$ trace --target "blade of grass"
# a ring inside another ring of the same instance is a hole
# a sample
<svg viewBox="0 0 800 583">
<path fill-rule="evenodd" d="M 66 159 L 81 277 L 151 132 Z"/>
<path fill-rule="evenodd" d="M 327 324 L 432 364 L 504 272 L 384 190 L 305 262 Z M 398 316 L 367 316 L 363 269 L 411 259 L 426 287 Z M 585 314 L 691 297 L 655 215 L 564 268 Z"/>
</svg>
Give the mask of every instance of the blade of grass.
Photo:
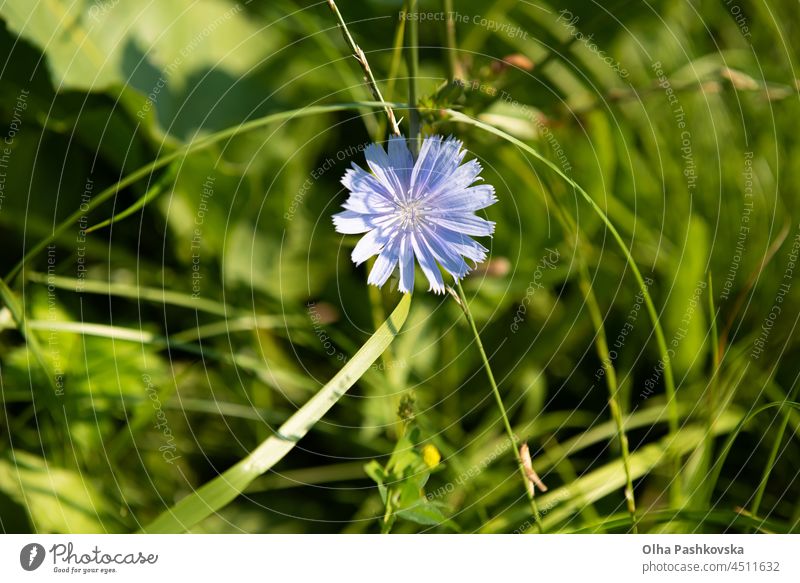
<svg viewBox="0 0 800 583">
<path fill-rule="evenodd" d="M 286 389 L 286 384 L 308 391 L 315 389 L 317 385 L 308 377 L 290 371 L 264 365 L 263 361 L 255 357 L 241 354 L 224 352 L 201 345 L 181 342 L 145 330 L 85 322 L 71 322 L 31 320 L 27 324 L 29 329 L 34 330 L 57 331 L 149 345 L 163 349 L 176 350 L 199 356 L 203 359 L 217 360 L 256 374 L 266 384 L 282 391 Z"/>
<path fill-rule="evenodd" d="M 179 342 L 191 342 L 220 335 L 224 335 L 236 332 L 247 332 L 255 330 L 282 329 L 294 325 L 300 326 L 306 323 L 301 317 L 258 315 L 224 320 L 194 327 L 170 335 L 170 339 Z"/>
<path fill-rule="evenodd" d="M 107 219 L 86 229 L 85 232 L 87 234 L 116 223 L 134 214 L 137 210 L 142 209 L 150 202 L 156 198 L 166 190 L 172 183 L 176 177 L 178 165 L 172 163 L 164 173 L 147 192 L 129 207 Z"/>
<path fill-rule="evenodd" d="M 395 30 L 395 35 L 393 41 L 393 46 L 386 91 L 386 100 L 392 100 L 394 93 L 394 87 L 402 60 L 403 46 L 403 42 L 405 31 L 405 24 L 406 20 L 401 18 Z M 404 0 L 403 4 L 401 9 L 403 13 L 408 13 L 408 0 Z"/>
<path fill-rule="evenodd" d="M 554 469 L 559 475 L 564 483 L 572 484 L 576 484 L 579 477 L 577 472 L 572 462 L 554 436 L 552 436 L 544 442 L 544 449 L 551 458 L 556 460 Z M 601 517 L 593 504 L 582 499 L 582 494 L 579 490 L 572 493 L 579 501 L 579 512 L 586 523 L 595 523 L 601 521 Z"/>
<path fill-rule="evenodd" d="M 712 460 L 714 442 L 711 438 L 715 421 L 717 417 L 717 395 L 720 366 L 720 352 L 717 321 L 719 315 L 715 307 L 712 274 L 708 271 L 707 278 L 708 310 L 711 321 L 711 336 L 712 340 L 710 346 L 712 367 L 711 376 L 706 391 L 707 431 L 709 438 L 704 441 L 700 460 L 694 471 L 694 475 L 690 477 L 690 484 L 688 489 L 693 493 L 689 495 L 688 505 L 703 508 L 707 507 L 714 484 L 705 479 Z"/>
<path fill-rule="evenodd" d="M 733 307 L 729 313 L 724 327 L 720 335 L 720 351 L 724 354 L 727 344 L 729 335 L 735 321 L 744 306 L 748 296 L 760 277 L 764 270 L 776 255 L 778 251 L 789 234 L 791 225 L 787 219 L 766 251 L 760 263 L 750 274 L 743 288 L 737 296 Z"/>
<path fill-rule="evenodd" d="M 99 193 L 84 207 L 78 209 L 54 228 L 49 236 L 45 237 L 35 244 L 11 270 L 5 278 L 7 282 L 12 282 L 27 263 L 40 253 L 52 242 L 83 217 L 117 194 L 121 190 L 184 156 L 200 151 L 241 134 L 256 130 L 276 122 L 322 114 L 361 109 L 365 107 L 405 107 L 401 104 L 388 104 L 384 102 L 352 102 L 339 104 L 311 106 L 275 113 L 205 136 L 186 145 L 141 167 Z"/>
<path fill-rule="evenodd" d="M 636 524 L 636 505 L 630 466 L 630 458 L 629 445 L 618 397 L 619 390 L 615 367 L 610 355 L 603 319 L 597 300 L 592 288 L 585 260 L 580 259 L 580 283 L 590 316 L 596 331 L 595 346 L 604 371 L 608 393 L 608 403 L 612 418 L 616 426 L 626 481 L 624 492 L 627 508 L 633 520 L 633 531 L 635 535 L 638 531 Z"/>
<path fill-rule="evenodd" d="M 370 367 L 397 335 L 407 316 L 412 296 L 406 293 L 388 319 L 334 377 L 299 410 L 282 425 L 275 434 L 263 442 L 250 454 L 228 470 L 210 481 L 163 513 L 154 521 L 141 530 L 146 533 L 168 533 L 184 531 L 222 508 L 232 501 L 258 477 L 267 471 L 290 452 L 296 444 Z"/>
<path fill-rule="evenodd" d="M 232 316 L 243 312 L 229 305 L 205 298 L 195 297 L 191 295 L 164 289 L 86 279 L 81 279 L 58 276 L 35 272 L 27 272 L 26 276 L 28 280 L 60 289 L 75 291 L 80 290 L 84 293 L 96 294 L 126 298 L 186 308 L 221 316 Z"/>
<path fill-rule="evenodd" d="M 445 15 L 445 43 L 447 48 L 448 66 L 448 75 L 450 82 L 462 76 L 458 59 L 456 37 L 456 29 L 454 19 L 449 16 L 454 13 L 453 0 L 443 0 L 443 7 Z"/>
</svg>

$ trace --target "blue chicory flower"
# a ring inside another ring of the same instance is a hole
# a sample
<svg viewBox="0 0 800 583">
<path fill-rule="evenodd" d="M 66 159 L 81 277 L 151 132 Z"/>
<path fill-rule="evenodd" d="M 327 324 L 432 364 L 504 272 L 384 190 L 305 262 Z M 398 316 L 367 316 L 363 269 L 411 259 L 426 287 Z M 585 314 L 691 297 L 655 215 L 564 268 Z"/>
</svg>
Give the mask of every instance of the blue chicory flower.
<svg viewBox="0 0 800 583">
<path fill-rule="evenodd" d="M 445 285 L 438 264 L 456 280 L 463 278 L 471 269 L 465 258 L 477 263 L 485 261 L 488 250 L 470 236 L 490 236 L 494 231 L 494 223 L 474 215 L 475 211 L 488 207 L 497 201 L 493 186 L 486 184 L 473 185 L 479 178 L 482 166 L 474 159 L 462 164 L 466 152 L 461 141 L 451 137 L 432 136 L 425 138 L 415 162 L 404 137 L 390 137 L 387 153 L 379 144 L 371 144 L 364 151 L 371 174 L 354 163 L 341 180 L 351 194 L 343 206 L 346 210 L 332 216 L 337 231 L 344 234 L 364 234 L 350 256 L 357 266 L 373 256 L 378 256 L 368 278 L 368 283 L 381 287 L 399 265 L 399 289 L 406 294 L 413 289 L 415 256 L 434 293 L 444 293 Z"/>
</svg>

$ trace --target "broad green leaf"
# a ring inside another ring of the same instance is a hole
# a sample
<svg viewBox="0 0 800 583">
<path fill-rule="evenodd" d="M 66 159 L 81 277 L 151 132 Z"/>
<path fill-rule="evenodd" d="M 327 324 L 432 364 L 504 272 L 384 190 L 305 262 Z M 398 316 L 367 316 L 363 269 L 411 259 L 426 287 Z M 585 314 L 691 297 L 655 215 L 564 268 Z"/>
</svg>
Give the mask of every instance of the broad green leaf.
<svg viewBox="0 0 800 583">
<path fill-rule="evenodd" d="M 91 0 L 8 0 L 3 5 L 3 15 L 12 31 L 45 52 L 54 86 L 62 91 L 72 89 L 98 91 L 129 83 L 147 95 L 158 88 L 157 100 L 169 99 L 169 90 L 183 85 L 192 74 L 209 69 L 222 69 L 238 76 L 245 73 L 274 48 L 275 35 L 259 33 L 259 26 L 245 15 L 242 4 L 218 0 L 171 0 L 167 2 L 144 3 L 133 0 L 98 2 Z"/>
<path fill-rule="evenodd" d="M 184 531 L 222 508 L 233 500 L 256 478 L 271 468 L 294 448 L 296 444 L 370 367 L 398 334 L 407 317 L 412 295 L 406 294 L 386 321 L 334 377 L 309 401 L 278 429 L 277 433 L 260 444 L 252 453 L 222 474 L 210 481 L 166 511 L 154 521 L 142 529 L 145 533 L 167 533 Z"/>
</svg>

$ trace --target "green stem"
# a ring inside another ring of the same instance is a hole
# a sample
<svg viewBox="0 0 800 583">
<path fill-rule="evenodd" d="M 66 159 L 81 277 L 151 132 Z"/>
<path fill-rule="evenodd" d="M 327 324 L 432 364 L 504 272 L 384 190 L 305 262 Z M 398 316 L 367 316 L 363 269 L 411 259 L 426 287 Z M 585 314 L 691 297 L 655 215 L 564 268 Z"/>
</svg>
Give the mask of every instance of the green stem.
<svg viewBox="0 0 800 583">
<path fill-rule="evenodd" d="M 393 513 L 391 501 L 387 499 L 387 503 L 385 509 L 383 520 L 381 524 L 381 534 L 390 534 L 393 523 L 392 517 Z"/>
<path fill-rule="evenodd" d="M 457 56 L 457 50 L 455 24 L 454 20 L 450 16 L 454 11 L 453 4 L 453 0 L 443 0 L 443 6 L 445 14 L 445 38 L 447 50 L 448 64 L 448 72 L 449 80 L 452 81 L 461 76 L 459 64 Z"/>
<path fill-rule="evenodd" d="M 446 109 L 441 112 L 454 121 L 466 123 L 502 138 L 527 152 L 558 175 L 578 193 L 591 207 L 607 228 L 623 254 L 641 290 L 648 315 L 652 323 L 660 358 L 664 369 L 665 392 L 667 401 L 669 434 L 673 440 L 677 435 L 679 426 L 679 415 L 675 384 L 671 361 L 659 315 L 651 298 L 648 288 L 632 254 L 616 228 L 607 215 L 586 191 L 555 164 L 525 142 L 499 129 L 452 109 Z M 682 497 L 680 480 L 672 479 L 670 489 L 670 501 L 673 507 L 679 507 Z M 675 477 L 680 466 L 680 458 L 670 450 L 670 455 L 674 457 L 672 465 Z"/>
<path fill-rule="evenodd" d="M 632 480 L 629 445 L 625 431 L 621 408 L 617 397 L 619 390 L 615 369 L 608 348 L 607 337 L 599 305 L 593 290 L 585 257 L 591 250 L 591 245 L 581 242 L 580 230 L 574 220 L 564 210 L 548 189 L 543 187 L 542 191 L 545 198 L 555 208 L 555 216 L 565 232 L 571 233 L 574 239 L 572 246 L 578 256 L 580 287 L 585 299 L 596 334 L 595 345 L 604 370 L 605 381 L 609 396 L 608 401 L 611 415 L 616 427 L 626 479 L 626 487 L 624 494 L 628 511 L 631 516 L 634 534 L 638 533 L 638 520 Z"/>
<path fill-rule="evenodd" d="M 717 397 L 720 369 L 720 349 L 718 329 L 718 314 L 715 307 L 712 275 L 709 270 L 707 277 L 708 311 L 709 311 L 711 339 L 710 347 L 712 368 L 708 386 L 706 402 L 706 427 L 707 437 L 704 441 L 701 462 L 698 469 L 698 486 L 699 496 L 696 496 L 695 506 L 702 508 L 706 506 L 712 495 L 713 484 L 704 477 L 710 467 L 713 454 L 714 442 L 713 437 L 715 424 L 719 414 L 717 410 Z"/>
<path fill-rule="evenodd" d="M 589 312 L 596 331 L 596 338 L 595 345 L 604 370 L 609 395 L 608 400 L 609 406 L 617 431 L 626 481 L 626 485 L 624 493 L 628 511 L 632 519 L 634 534 L 638 533 L 638 522 L 631 471 L 629 444 L 625 431 L 622 413 L 617 397 L 619 389 L 615 369 L 612 363 L 600 309 L 591 286 L 585 262 L 581 261 L 581 283 Z"/>
<path fill-rule="evenodd" d="M 408 54 L 407 58 L 408 62 L 409 86 L 410 128 L 409 143 L 411 151 L 415 156 L 419 152 L 420 144 L 420 119 L 419 112 L 417 108 L 418 102 L 417 80 L 418 74 L 418 19 L 412 17 L 408 26 L 409 33 Z M 417 14 L 417 0 L 410 0 L 409 13 L 413 15 Z"/>
<path fill-rule="evenodd" d="M 512 430 L 511 425 L 484 348 L 474 319 L 469 308 L 467 299 L 459 280 L 456 285 L 460 304 L 473 334 L 495 399 L 500 413 L 507 436 L 513 448 L 518 467 L 523 483 L 524 489 L 529 499 L 539 533 L 544 533 L 541 517 L 534 497 L 529 486 L 529 479 L 526 474 L 520 454 L 518 441 Z"/>
<path fill-rule="evenodd" d="M 367 83 L 375 100 L 381 102 L 390 124 L 390 129 L 394 135 L 399 136 L 400 132 L 394 113 L 390 105 L 384 100 L 370 67 L 364 52 L 355 42 L 334 0 L 328 0 L 329 6 L 337 19 L 338 25 L 346 42 L 364 71 Z"/>
<path fill-rule="evenodd" d="M 386 99 L 391 101 L 394 95 L 394 88 L 402 60 L 403 48 L 403 41 L 405 34 L 405 19 L 400 19 L 395 31 L 395 35 L 393 41 L 392 57 L 390 62 L 389 73 L 386 88 Z M 408 0 L 405 0 L 402 6 L 402 12 L 408 13 Z"/>
</svg>

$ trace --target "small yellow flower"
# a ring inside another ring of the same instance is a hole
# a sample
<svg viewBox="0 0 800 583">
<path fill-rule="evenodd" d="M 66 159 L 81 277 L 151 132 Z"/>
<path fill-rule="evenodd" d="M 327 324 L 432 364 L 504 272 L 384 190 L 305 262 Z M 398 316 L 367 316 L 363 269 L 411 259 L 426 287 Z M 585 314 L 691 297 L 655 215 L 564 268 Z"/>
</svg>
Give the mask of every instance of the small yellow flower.
<svg viewBox="0 0 800 583">
<path fill-rule="evenodd" d="M 422 450 L 422 454 L 424 463 L 430 468 L 434 468 L 440 463 L 441 459 L 441 454 L 435 446 L 431 444 L 426 444 Z"/>
</svg>

